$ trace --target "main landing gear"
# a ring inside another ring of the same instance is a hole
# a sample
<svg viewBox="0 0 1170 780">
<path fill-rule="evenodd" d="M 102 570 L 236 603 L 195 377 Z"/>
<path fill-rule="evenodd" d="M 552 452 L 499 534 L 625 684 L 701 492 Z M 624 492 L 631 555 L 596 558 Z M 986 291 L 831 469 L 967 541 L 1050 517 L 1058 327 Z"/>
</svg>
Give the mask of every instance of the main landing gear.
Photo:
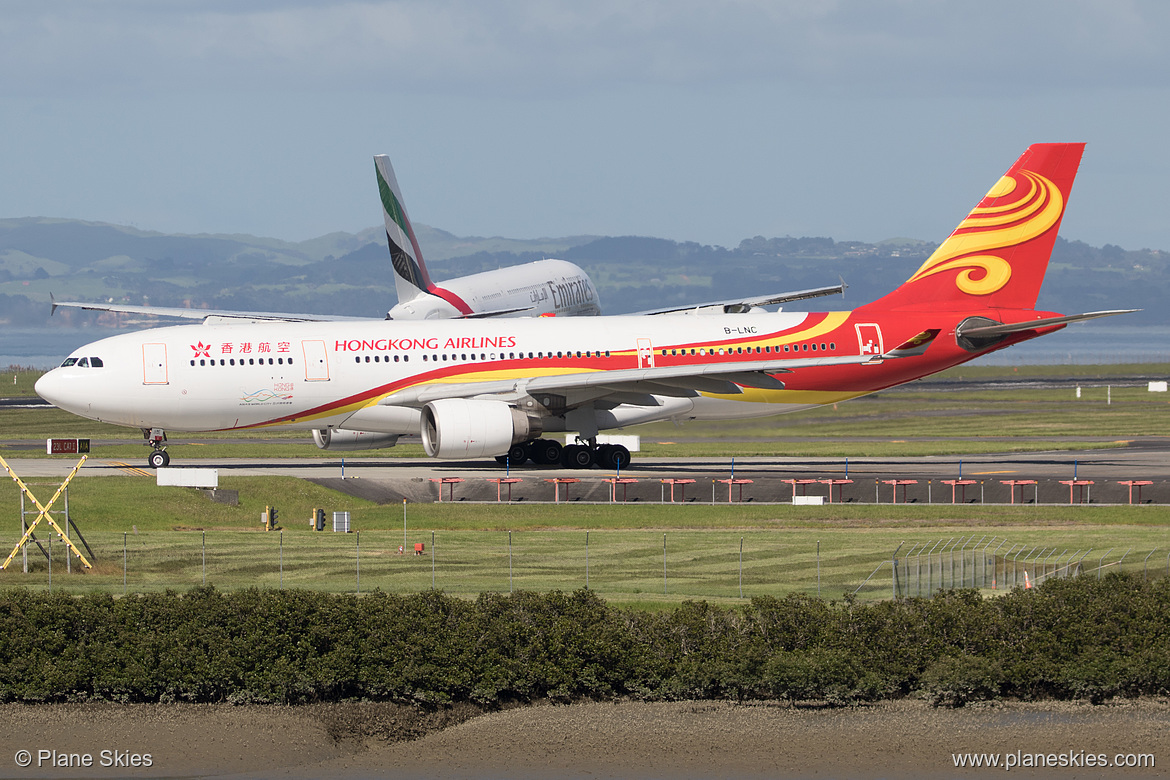
<svg viewBox="0 0 1170 780">
<path fill-rule="evenodd" d="M 568 468 L 588 468 L 597 465 L 604 469 L 619 471 L 628 467 L 631 461 L 631 455 L 626 447 L 619 445 L 584 443 L 562 446 L 559 442 L 549 439 L 539 439 L 513 445 L 507 454 L 496 457 L 497 463 L 518 466 L 530 460 L 537 465 L 558 465 Z"/>
<path fill-rule="evenodd" d="M 151 468 L 163 468 L 169 465 L 170 457 L 166 450 L 166 444 L 167 438 L 164 430 L 159 428 L 152 428 L 148 429 L 143 429 L 143 434 L 147 444 L 154 449 L 148 457 L 148 463 Z"/>
</svg>

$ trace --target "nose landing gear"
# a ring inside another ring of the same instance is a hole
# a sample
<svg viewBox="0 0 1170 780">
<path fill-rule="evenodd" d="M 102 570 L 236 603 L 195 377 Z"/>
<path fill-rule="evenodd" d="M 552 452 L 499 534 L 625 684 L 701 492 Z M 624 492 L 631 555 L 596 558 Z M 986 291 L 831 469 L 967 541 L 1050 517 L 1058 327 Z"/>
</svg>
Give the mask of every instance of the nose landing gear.
<svg viewBox="0 0 1170 780">
<path fill-rule="evenodd" d="M 148 457 L 148 465 L 152 468 L 162 468 L 168 466 L 170 461 L 170 457 L 166 450 L 166 444 L 167 438 L 164 430 L 159 428 L 152 428 L 148 429 L 143 429 L 143 434 L 147 444 L 154 449 Z"/>
</svg>

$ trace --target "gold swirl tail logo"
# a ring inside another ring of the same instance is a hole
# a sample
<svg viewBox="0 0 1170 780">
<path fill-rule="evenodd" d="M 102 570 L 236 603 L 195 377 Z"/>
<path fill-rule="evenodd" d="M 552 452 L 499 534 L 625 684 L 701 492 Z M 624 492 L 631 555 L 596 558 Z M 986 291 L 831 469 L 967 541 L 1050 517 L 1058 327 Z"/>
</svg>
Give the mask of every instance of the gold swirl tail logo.
<svg viewBox="0 0 1170 780">
<path fill-rule="evenodd" d="M 1020 171 L 1014 175 L 1005 175 L 950 236 L 908 281 L 912 282 L 947 271 L 958 270 L 955 282 L 959 290 L 969 295 L 987 295 L 1002 289 L 1012 277 L 1012 267 L 998 252 L 1018 246 L 1043 234 L 1059 221 L 1065 202 L 1058 187 L 1049 179 L 1030 171 Z"/>
</svg>

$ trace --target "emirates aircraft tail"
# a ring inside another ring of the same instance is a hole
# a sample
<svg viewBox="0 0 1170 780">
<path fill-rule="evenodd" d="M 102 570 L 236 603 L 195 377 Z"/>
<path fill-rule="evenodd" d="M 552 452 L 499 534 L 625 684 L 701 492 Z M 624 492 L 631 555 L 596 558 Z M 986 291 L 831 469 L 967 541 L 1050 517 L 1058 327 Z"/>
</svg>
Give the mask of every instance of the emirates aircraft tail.
<svg viewBox="0 0 1170 780">
<path fill-rule="evenodd" d="M 915 310 L 1034 309 L 1047 266 L 1084 149 L 1084 143 L 1032 144 L 913 276 L 899 288 L 865 308 L 875 310 Z"/>
<path fill-rule="evenodd" d="M 550 258 L 449 279 L 437 284 L 429 275 L 392 166 L 387 155 L 376 155 L 374 159 L 388 245 L 391 256 L 398 302 L 387 314 L 387 319 L 431 319 L 527 316 L 585 316 L 600 314 L 599 297 L 595 285 L 585 271 L 573 263 Z"/>
<path fill-rule="evenodd" d="M 404 204 L 403 197 L 388 156 L 377 154 L 374 158 L 380 198 L 382 204 L 388 245 L 395 274 L 396 292 L 400 303 L 410 301 L 426 294 L 433 295 L 443 299 L 453 307 L 459 315 L 469 315 L 473 310 L 459 296 L 433 283 L 430 278 Z"/>
</svg>

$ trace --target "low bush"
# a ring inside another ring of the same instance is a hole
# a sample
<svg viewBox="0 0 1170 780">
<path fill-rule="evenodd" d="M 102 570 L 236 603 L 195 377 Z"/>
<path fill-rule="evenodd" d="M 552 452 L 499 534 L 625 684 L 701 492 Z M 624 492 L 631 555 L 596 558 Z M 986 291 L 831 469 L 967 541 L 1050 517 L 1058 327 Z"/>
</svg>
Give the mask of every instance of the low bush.
<svg viewBox="0 0 1170 780">
<path fill-rule="evenodd" d="M 1056 581 L 986 600 L 973 591 L 940 592 L 931 598 L 872 603 L 826 602 L 804 596 L 755 599 L 740 609 L 690 601 L 669 612 L 653 613 L 612 607 L 591 591 L 482 595 L 472 602 L 433 592 L 353 596 L 304 591 L 218 591 L 212 588 L 123 597 L 46 594 L 20 589 L 0 590 L 0 701 L 41 702 L 65 701 L 291 703 L 351 700 L 397 701 L 433 707 L 462 701 L 487 706 L 541 699 L 759 699 L 816 700 L 842 704 L 920 694 L 945 707 L 1004 696 L 1022 699 L 1079 698 L 1099 703 L 1112 697 L 1167 694 L 1170 685 L 1170 580 L 1147 581 L 1113 574 L 1105 578 Z"/>
</svg>

